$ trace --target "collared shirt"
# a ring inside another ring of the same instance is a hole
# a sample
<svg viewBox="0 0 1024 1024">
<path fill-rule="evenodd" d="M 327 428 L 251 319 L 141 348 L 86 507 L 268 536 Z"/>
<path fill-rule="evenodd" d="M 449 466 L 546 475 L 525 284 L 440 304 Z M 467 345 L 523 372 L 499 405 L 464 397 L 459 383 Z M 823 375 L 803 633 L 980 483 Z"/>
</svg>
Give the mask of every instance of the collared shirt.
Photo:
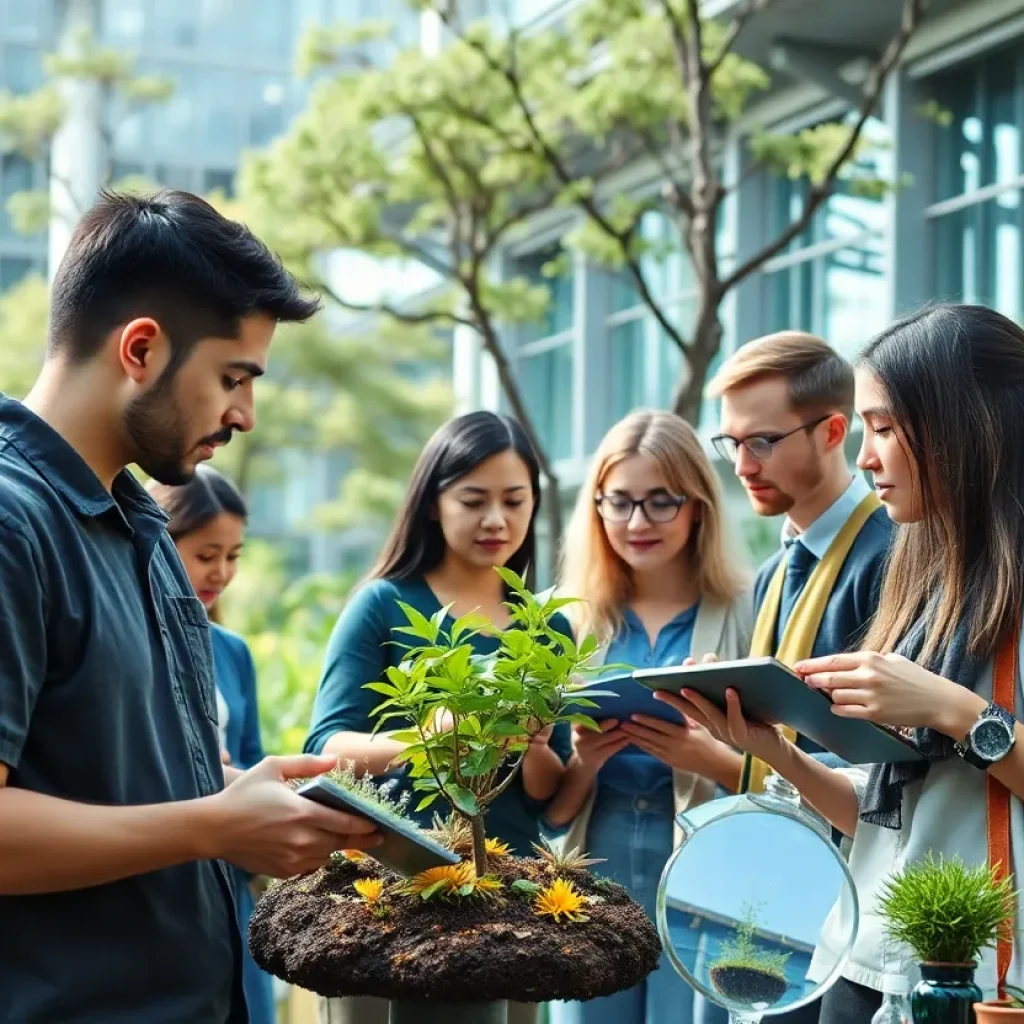
<svg viewBox="0 0 1024 1024">
<path fill-rule="evenodd" d="M 109 493 L 79 455 L 54 430 L 19 403 L 0 396 L 0 760 L 9 767 L 8 786 L 80 803 L 126 806 L 188 800 L 212 794 L 222 788 L 208 621 L 165 529 L 166 518 L 127 470 L 117 476 Z M 0 1020 L 100 1024 L 119 1022 L 223 1024 L 238 1012 L 238 938 L 229 878 L 222 863 L 193 862 L 86 889 L 37 895 L 0 896 Z"/>
<path fill-rule="evenodd" d="M 864 498 L 871 492 L 871 487 L 859 472 L 854 474 L 852 481 L 844 492 L 806 529 L 802 531 L 786 516 L 782 529 L 781 542 L 784 547 L 788 547 L 797 537 L 818 560 L 822 559 L 840 530 Z"/>
</svg>

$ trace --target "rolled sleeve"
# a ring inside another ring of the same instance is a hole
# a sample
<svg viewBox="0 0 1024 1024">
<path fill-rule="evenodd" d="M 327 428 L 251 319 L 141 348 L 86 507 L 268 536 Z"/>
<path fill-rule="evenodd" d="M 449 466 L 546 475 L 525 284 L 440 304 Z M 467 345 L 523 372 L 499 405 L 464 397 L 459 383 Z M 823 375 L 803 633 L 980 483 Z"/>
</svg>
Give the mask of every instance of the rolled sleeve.
<svg viewBox="0 0 1024 1024">
<path fill-rule="evenodd" d="M 0 519 L 0 761 L 17 770 L 26 743 L 35 706 L 45 678 L 46 669 L 45 594 L 39 564 L 30 541 L 16 528 Z"/>
</svg>

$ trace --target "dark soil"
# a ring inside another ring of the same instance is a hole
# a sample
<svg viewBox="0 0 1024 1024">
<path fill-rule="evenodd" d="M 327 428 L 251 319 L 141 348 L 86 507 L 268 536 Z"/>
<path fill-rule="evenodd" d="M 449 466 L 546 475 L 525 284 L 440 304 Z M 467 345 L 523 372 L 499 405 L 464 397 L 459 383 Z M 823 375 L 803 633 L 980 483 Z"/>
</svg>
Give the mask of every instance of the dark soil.
<svg viewBox="0 0 1024 1024">
<path fill-rule="evenodd" d="M 723 997 L 733 1002 L 762 1007 L 772 1006 L 784 995 L 788 985 L 787 979 L 754 968 L 725 966 L 710 969 L 711 984 Z"/>
<path fill-rule="evenodd" d="M 542 860 L 492 856 L 489 870 L 506 884 L 498 898 L 469 897 L 423 900 L 418 896 L 388 896 L 388 917 L 376 918 L 351 887 L 359 877 L 381 877 L 390 885 L 401 881 L 372 861 L 342 864 L 273 885 L 261 898 L 250 921 L 249 944 L 255 962 L 272 974 L 324 997 L 369 996 L 388 998 L 423 998 L 455 1002 L 511 999 L 520 1002 L 543 1002 L 557 999 L 582 1000 L 609 995 L 637 984 L 659 966 L 660 942 L 653 924 L 622 887 L 577 870 L 564 875 L 581 894 L 602 900 L 582 908 L 589 920 L 561 923 L 536 913 L 532 899 L 509 888 L 513 881 L 524 878 L 546 886 L 556 878 Z"/>
</svg>

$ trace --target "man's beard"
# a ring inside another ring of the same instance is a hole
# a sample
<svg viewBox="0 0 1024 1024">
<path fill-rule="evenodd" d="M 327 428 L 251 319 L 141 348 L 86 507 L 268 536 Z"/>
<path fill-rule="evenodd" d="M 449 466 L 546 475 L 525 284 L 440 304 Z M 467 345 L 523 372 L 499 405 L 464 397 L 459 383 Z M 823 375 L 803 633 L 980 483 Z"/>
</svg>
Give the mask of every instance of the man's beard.
<svg viewBox="0 0 1024 1024">
<path fill-rule="evenodd" d="M 750 497 L 754 503 L 757 514 L 763 517 L 772 517 L 789 512 L 797 502 L 797 497 L 768 481 L 757 481 L 775 489 L 770 500 Z M 797 474 L 796 484 L 804 494 L 817 490 L 826 474 L 816 458 L 812 456 Z"/>
<path fill-rule="evenodd" d="M 179 486 L 189 483 L 194 476 L 198 459 L 190 464 L 187 456 L 202 444 L 227 444 L 233 431 L 229 428 L 189 445 L 187 421 L 177 401 L 173 388 L 174 373 L 165 372 L 149 391 L 132 400 L 127 406 L 123 415 L 124 430 L 134 453 L 134 460 L 148 476 L 167 486 Z"/>
</svg>

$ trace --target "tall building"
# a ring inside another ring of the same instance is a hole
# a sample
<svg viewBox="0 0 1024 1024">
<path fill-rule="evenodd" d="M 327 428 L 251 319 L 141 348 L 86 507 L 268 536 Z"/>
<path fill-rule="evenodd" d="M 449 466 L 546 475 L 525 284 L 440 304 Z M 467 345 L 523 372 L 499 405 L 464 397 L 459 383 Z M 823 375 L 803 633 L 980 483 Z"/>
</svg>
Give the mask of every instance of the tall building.
<svg viewBox="0 0 1024 1024">
<path fill-rule="evenodd" d="M 1024 46 L 1023 0 L 933 0 L 866 133 L 880 145 L 864 155 L 880 174 L 905 184 L 885 199 L 860 196 L 839 187 L 803 234 L 734 292 L 723 305 L 724 355 L 757 336 L 786 327 L 818 333 L 849 357 L 892 318 L 934 298 L 989 303 L 1019 321 L 1024 311 L 1024 202 Z M 552 306 L 545 322 L 509 332 L 507 340 L 524 395 L 571 500 L 598 440 L 611 424 L 634 406 L 668 406 L 681 357 L 640 303 L 629 281 L 576 255 L 565 273 L 551 282 Z M 879 55 L 895 30 L 900 6 L 895 0 L 777 0 L 741 34 L 739 51 L 773 71 L 773 87 L 730 135 L 721 158 L 742 171 L 748 134 L 759 127 L 788 132 L 849 116 L 859 95 L 846 74 Z M 805 183 L 754 173 L 727 203 L 720 236 L 721 254 L 753 254 L 798 215 Z M 535 279 L 579 216 L 566 210 L 545 217 L 501 253 L 500 265 Z M 457 337 L 454 374 L 462 405 L 503 406 L 493 367 L 469 334 Z M 649 280 L 685 332 L 693 315 L 693 276 L 684 253 L 677 248 L 666 261 L 648 266 Z M 731 515 L 754 559 L 778 544 L 777 523 L 755 519 L 729 465 L 720 466 Z M 663 184 L 655 167 L 637 165 L 628 176 L 638 194 L 656 195 Z M 551 24 L 574 2 L 544 3 L 519 0 L 538 24 Z M 650 213 L 643 230 L 656 240 L 677 238 L 662 215 Z M 708 13 L 725 15 L 741 6 L 738 0 L 704 0 Z M 705 403 L 701 431 L 709 438 L 718 420 L 715 403 Z M 941 119 L 924 115 L 935 104 L 946 113 Z"/>
</svg>

